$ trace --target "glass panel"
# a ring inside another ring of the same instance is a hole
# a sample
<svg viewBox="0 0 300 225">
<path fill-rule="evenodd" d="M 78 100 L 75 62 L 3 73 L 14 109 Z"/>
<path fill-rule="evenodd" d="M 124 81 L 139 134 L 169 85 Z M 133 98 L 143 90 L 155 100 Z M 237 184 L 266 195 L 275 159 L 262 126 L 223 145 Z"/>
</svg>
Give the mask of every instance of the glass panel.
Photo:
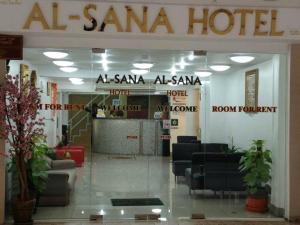
<svg viewBox="0 0 300 225">
<path fill-rule="evenodd" d="M 228 60 L 232 54 L 208 52 L 206 56 L 197 56 L 190 58 L 191 51 L 107 49 L 106 54 L 93 52 L 87 49 L 64 49 L 71 54 L 66 60 L 74 61 L 78 71 L 70 74 L 62 73 L 52 60 L 41 56 L 44 49 L 24 49 L 24 57 L 29 67 L 37 70 L 39 90 L 43 90 L 41 103 L 43 108 L 40 112 L 46 119 L 47 146 L 56 150 L 53 154 L 56 160 L 72 159 L 77 164 L 77 168 L 58 169 L 50 168 L 50 172 L 56 174 L 65 173 L 68 178 L 56 184 L 62 189 L 52 185 L 40 195 L 40 201 L 34 219 L 87 219 L 92 215 L 103 215 L 105 220 L 118 219 L 132 219 L 139 214 L 157 214 L 164 220 L 176 219 L 181 217 L 190 218 L 192 214 L 198 218 L 203 215 L 207 218 L 238 218 L 283 217 L 282 213 L 274 213 L 273 206 L 284 209 L 286 166 L 284 160 L 286 154 L 285 143 L 285 125 L 286 107 L 285 103 L 286 75 L 286 56 L 262 54 L 252 54 L 255 60 L 246 64 L 237 64 Z M 271 166 L 271 175 L 269 201 L 272 206 L 266 214 L 259 214 L 245 210 L 247 194 L 243 178 L 244 174 L 239 170 L 240 159 L 249 149 L 253 140 L 265 140 L 265 148 L 271 150 L 273 162 Z M 154 64 L 145 75 L 136 75 L 131 71 L 134 67 L 133 62 L 150 62 Z M 213 71 L 209 66 L 222 63 L 232 65 L 228 71 Z M 10 61 L 11 74 L 18 74 L 21 62 Z M 58 97 L 55 103 L 51 91 L 51 83 L 58 83 Z M 8 173 L 7 199 L 11 199 L 12 187 L 11 174 Z M 49 108 L 52 104 L 60 104 L 63 110 L 57 110 L 56 114 Z M 81 78 L 76 84 L 70 82 L 68 78 Z M 212 76 L 204 77 L 205 73 L 194 72 L 212 72 Z M 67 146 L 57 146 L 61 139 Z"/>
</svg>

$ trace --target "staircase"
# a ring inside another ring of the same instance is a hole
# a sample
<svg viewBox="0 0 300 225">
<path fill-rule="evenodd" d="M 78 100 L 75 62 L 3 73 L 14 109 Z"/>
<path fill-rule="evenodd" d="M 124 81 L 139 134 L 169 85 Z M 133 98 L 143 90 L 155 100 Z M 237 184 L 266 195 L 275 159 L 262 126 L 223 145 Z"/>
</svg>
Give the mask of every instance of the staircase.
<svg viewBox="0 0 300 225">
<path fill-rule="evenodd" d="M 86 149 L 90 150 L 91 148 L 92 123 L 92 117 L 90 113 L 86 111 L 79 111 L 73 115 L 68 121 L 69 135 L 69 143 L 73 145 L 81 145 L 85 147 Z M 94 97 L 86 104 L 86 108 L 91 108 L 92 104 L 96 103 L 98 105 L 105 104 L 106 100 L 111 96 L 98 95 Z"/>
</svg>

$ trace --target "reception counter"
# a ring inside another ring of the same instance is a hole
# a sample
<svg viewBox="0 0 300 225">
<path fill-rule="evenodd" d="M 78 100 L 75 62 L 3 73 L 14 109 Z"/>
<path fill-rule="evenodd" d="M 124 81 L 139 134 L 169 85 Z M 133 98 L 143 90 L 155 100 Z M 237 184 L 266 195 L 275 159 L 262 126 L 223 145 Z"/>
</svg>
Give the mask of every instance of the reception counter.
<svg viewBox="0 0 300 225">
<path fill-rule="evenodd" d="M 162 148 L 163 144 L 161 138 L 163 132 L 160 121 L 155 120 L 137 119 L 94 119 L 93 122 L 92 148 L 93 152 L 96 152 L 105 154 L 146 155 L 162 155 Z"/>
</svg>

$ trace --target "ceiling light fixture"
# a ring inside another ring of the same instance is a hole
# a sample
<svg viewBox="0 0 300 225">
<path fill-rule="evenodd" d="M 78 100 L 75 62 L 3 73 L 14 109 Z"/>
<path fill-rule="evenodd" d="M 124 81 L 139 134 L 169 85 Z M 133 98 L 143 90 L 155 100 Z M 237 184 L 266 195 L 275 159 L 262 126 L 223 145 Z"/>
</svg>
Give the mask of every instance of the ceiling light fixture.
<svg viewBox="0 0 300 225">
<path fill-rule="evenodd" d="M 150 63 L 135 63 L 132 65 L 136 68 L 141 69 L 148 69 L 152 68 L 154 64 Z"/>
<path fill-rule="evenodd" d="M 105 215 L 106 214 L 104 210 L 102 209 L 98 212 L 100 216 L 101 215 Z"/>
<path fill-rule="evenodd" d="M 70 80 L 72 84 L 76 85 L 80 85 L 84 84 L 83 79 L 79 78 L 69 78 L 69 80 Z"/>
<path fill-rule="evenodd" d="M 103 63 L 102 66 L 103 69 L 106 73 L 109 69 L 107 63 Z"/>
<path fill-rule="evenodd" d="M 63 52 L 59 52 L 50 51 L 46 52 L 43 52 L 44 55 L 49 58 L 56 59 L 62 59 L 68 56 L 70 54 Z"/>
<path fill-rule="evenodd" d="M 65 67 L 73 66 L 74 64 L 74 62 L 68 61 L 53 61 L 54 64 L 58 66 Z"/>
<path fill-rule="evenodd" d="M 71 73 L 78 71 L 78 68 L 74 67 L 60 67 L 60 70 L 64 72 Z"/>
<path fill-rule="evenodd" d="M 104 71 L 108 71 L 109 70 L 108 65 L 109 63 L 113 63 L 112 62 L 107 60 L 106 57 L 106 53 L 105 53 L 103 54 L 102 55 L 102 60 L 97 62 L 100 63 L 101 63 Z"/>
<path fill-rule="evenodd" d="M 162 210 L 160 209 L 152 209 L 152 212 L 157 214 L 162 212 Z"/>
<path fill-rule="evenodd" d="M 178 64 L 177 62 L 176 65 L 179 65 L 180 69 L 185 69 L 185 66 L 190 65 L 184 61 L 184 58 L 181 58 L 181 60 Z"/>
<path fill-rule="evenodd" d="M 213 70 L 218 72 L 222 72 L 227 70 L 231 68 L 229 65 L 210 65 L 212 66 L 208 66 Z"/>
<path fill-rule="evenodd" d="M 171 73 L 171 75 L 176 75 L 176 74 L 178 70 L 177 70 L 175 65 L 173 65 L 173 67 L 169 70 Z"/>
<path fill-rule="evenodd" d="M 132 68 L 131 73 L 138 75 L 143 75 L 148 73 L 150 71 L 143 69 L 133 69 Z"/>
<path fill-rule="evenodd" d="M 188 57 L 189 60 L 192 61 L 195 59 L 195 56 L 193 51 Z"/>
<path fill-rule="evenodd" d="M 203 77 L 208 77 L 212 75 L 212 72 L 208 71 L 197 71 L 194 73 L 196 76 Z"/>
<path fill-rule="evenodd" d="M 254 60 L 256 58 L 252 56 L 248 56 L 244 55 L 245 56 L 239 55 L 241 56 L 231 56 L 230 59 L 231 60 L 238 63 L 248 63 Z"/>
</svg>

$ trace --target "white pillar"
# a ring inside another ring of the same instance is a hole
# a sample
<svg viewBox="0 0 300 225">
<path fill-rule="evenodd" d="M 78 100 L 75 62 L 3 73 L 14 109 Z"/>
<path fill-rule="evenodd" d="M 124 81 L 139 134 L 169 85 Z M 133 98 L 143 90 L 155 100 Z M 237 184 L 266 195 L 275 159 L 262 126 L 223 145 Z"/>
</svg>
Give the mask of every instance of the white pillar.
<svg viewBox="0 0 300 225">
<path fill-rule="evenodd" d="M 288 208 L 288 215 L 289 219 L 300 219 L 300 156 L 299 152 L 300 140 L 300 118 L 299 114 L 300 110 L 300 103 L 299 105 L 300 97 L 300 45 L 296 44 L 291 46 L 290 57 L 290 80 L 289 119 L 289 152 L 288 165 L 289 179 L 288 183 L 289 187 Z"/>
</svg>

